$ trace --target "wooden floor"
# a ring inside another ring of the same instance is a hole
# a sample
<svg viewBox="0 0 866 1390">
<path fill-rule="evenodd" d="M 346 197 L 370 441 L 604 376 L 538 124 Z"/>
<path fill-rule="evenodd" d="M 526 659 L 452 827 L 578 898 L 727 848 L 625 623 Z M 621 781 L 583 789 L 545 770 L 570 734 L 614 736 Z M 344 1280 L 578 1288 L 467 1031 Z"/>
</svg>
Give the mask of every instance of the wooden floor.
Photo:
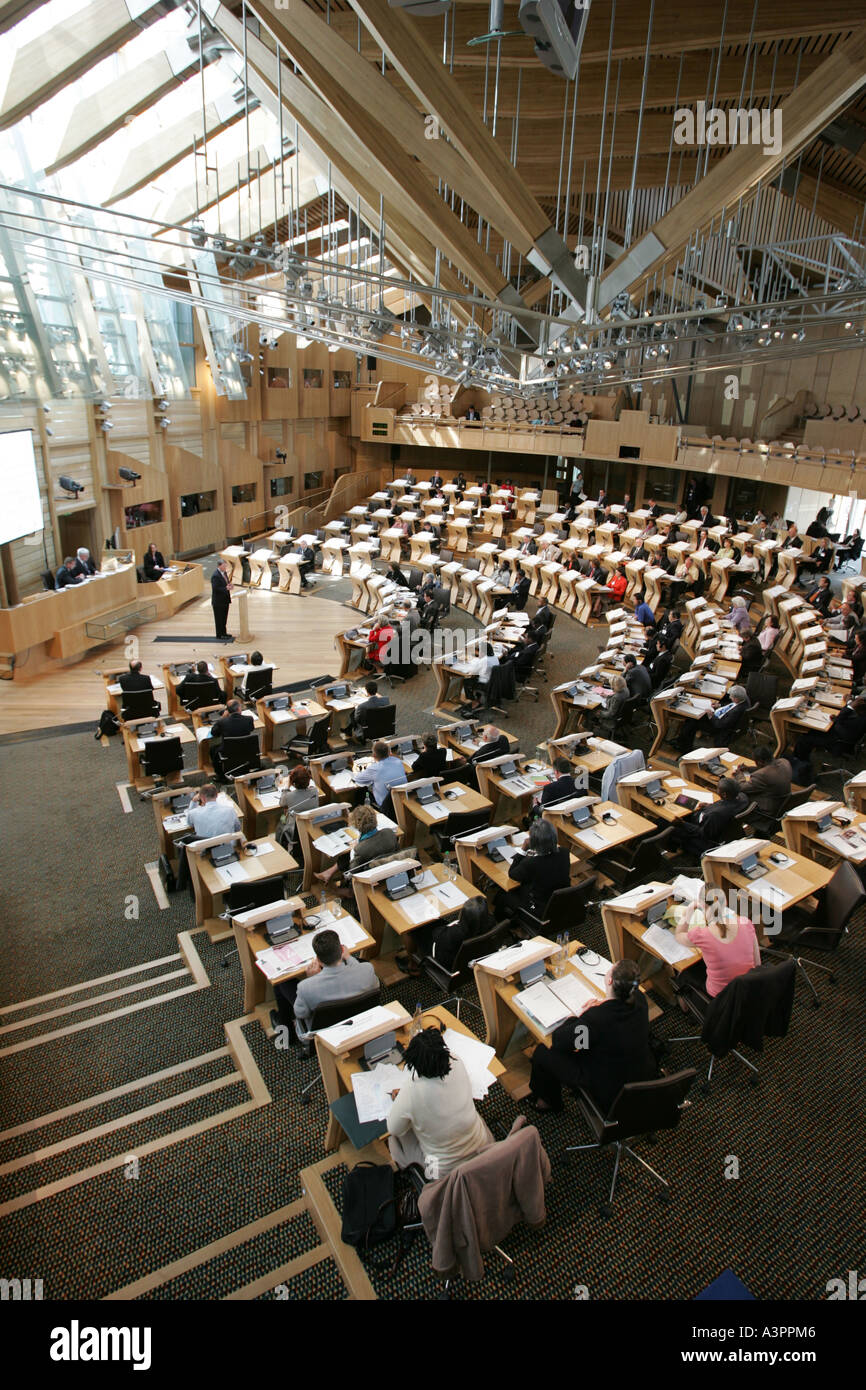
<svg viewBox="0 0 866 1390">
<path fill-rule="evenodd" d="M 121 668 L 129 658 L 125 645 L 132 637 L 138 644 L 133 656 L 143 661 L 146 672 L 160 674 L 163 663 L 217 656 L 234 648 L 212 641 L 186 644 L 153 642 L 154 637 L 179 634 L 203 635 L 214 631 L 209 595 L 188 605 L 173 617 L 146 624 L 122 641 L 100 647 L 83 659 L 62 669 L 28 680 L 26 662 L 17 668 L 14 681 L 0 681 L 0 734 L 93 720 L 94 726 L 104 706 L 104 690 L 100 672 Z M 249 591 L 249 625 L 254 638 L 247 646 L 260 648 L 265 658 L 278 664 L 277 685 L 337 672 L 340 664 L 333 637 L 360 619 L 354 609 L 319 597 L 331 581 L 324 577 L 314 593 L 300 597 L 255 590 Z M 230 613 L 229 630 L 234 630 Z"/>
</svg>

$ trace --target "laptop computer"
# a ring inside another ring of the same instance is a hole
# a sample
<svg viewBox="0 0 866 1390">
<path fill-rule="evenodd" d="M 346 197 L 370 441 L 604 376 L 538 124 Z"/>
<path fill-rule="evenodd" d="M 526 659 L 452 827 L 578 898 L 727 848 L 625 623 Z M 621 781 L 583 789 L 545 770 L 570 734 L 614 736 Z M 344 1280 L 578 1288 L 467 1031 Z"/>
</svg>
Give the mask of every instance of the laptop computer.
<svg viewBox="0 0 866 1390">
<path fill-rule="evenodd" d="M 744 876 L 753 879 L 768 873 L 768 867 L 759 861 L 756 852 L 752 852 L 746 856 L 740 863 L 739 867 Z"/>
<path fill-rule="evenodd" d="M 662 899 L 647 908 L 645 916 L 646 925 L 650 926 L 659 921 L 663 918 L 667 907 L 667 899 Z"/>
<path fill-rule="evenodd" d="M 583 806 L 576 809 L 572 812 L 572 818 L 574 823 L 577 827 L 582 829 L 597 824 L 597 818 L 593 815 L 590 806 Z"/>
<path fill-rule="evenodd" d="M 238 858 L 235 847 L 235 842 L 228 842 L 212 846 L 210 851 L 212 864 L 216 867 L 225 867 L 232 863 L 238 862 Z"/>
<path fill-rule="evenodd" d="M 260 777 L 257 784 L 257 792 L 260 796 L 264 792 L 270 791 L 274 789 L 276 782 L 276 773 L 269 772 Z"/>
<path fill-rule="evenodd" d="M 287 694 L 275 696 L 269 703 L 272 710 L 285 710 L 289 708 L 290 700 Z"/>
<path fill-rule="evenodd" d="M 268 939 L 275 947 L 284 944 L 297 938 L 299 933 L 294 923 L 294 916 L 293 912 L 289 912 L 270 919 L 265 922 L 265 931 Z"/>
<path fill-rule="evenodd" d="M 417 789 L 416 793 L 416 797 L 419 803 L 424 804 L 430 803 L 438 799 L 438 794 L 435 786 L 428 784 Z"/>
<path fill-rule="evenodd" d="M 327 700 L 341 700 L 347 698 L 349 688 L 346 683 L 341 683 L 325 687 L 323 694 Z"/>
</svg>

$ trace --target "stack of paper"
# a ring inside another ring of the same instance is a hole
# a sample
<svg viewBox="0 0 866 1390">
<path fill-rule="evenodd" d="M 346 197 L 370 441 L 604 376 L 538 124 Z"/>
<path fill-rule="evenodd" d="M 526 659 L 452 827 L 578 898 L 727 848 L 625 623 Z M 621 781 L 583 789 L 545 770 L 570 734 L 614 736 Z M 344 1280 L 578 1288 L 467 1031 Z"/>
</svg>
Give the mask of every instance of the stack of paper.
<svg viewBox="0 0 866 1390">
<path fill-rule="evenodd" d="M 244 865 L 240 863 L 234 863 L 223 867 L 219 867 L 215 869 L 216 876 L 223 887 L 228 887 L 235 883 L 242 882 L 246 882 L 248 878 Z"/>
<path fill-rule="evenodd" d="M 368 1071 L 360 1071 L 352 1074 L 352 1086 L 359 1122 L 363 1124 L 387 1119 L 392 1102 L 392 1091 L 400 1090 L 405 1080 L 404 1074 L 399 1067 L 391 1063 L 382 1063 Z"/>
<path fill-rule="evenodd" d="M 419 893 L 411 897 L 401 900 L 400 904 L 406 917 L 413 925 L 418 926 L 438 918 L 441 914 L 441 904 L 431 895 Z"/>
<path fill-rule="evenodd" d="M 469 1076 L 474 1100 L 485 1098 L 490 1086 L 495 1079 L 488 1068 L 495 1055 L 494 1049 L 475 1038 L 449 1028 L 444 1031 L 444 1040 L 452 1056 L 457 1057 L 463 1062 Z"/>
<path fill-rule="evenodd" d="M 675 964 L 688 959 L 695 953 L 692 947 L 683 946 L 670 931 L 656 922 L 642 934 L 642 939 L 650 949 L 654 951 L 670 964 Z"/>
<path fill-rule="evenodd" d="M 449 881 L 436 883 L 432 891 L 445 907 L 447 909 L 458 909 L 467 901 L 467 895 L 455 884 Z"/>
<path fill-rule="evenodd" d="M 569 972 L 559 979 L 549 982 L 549 987 L 552 991 L 569 1010 L 570 1014 L 578 1016 L 585 1005 L 598 1000 L 598 995 L 592 990 L 574 972 Z"/>
<path fill-rule="evenodd" d="M 337 857 L 351 849 L 354 842 L 345 829 L 341 828 L 337 831 L 319 836 L 313 842 L 314 847 L 329 857 Z"/>
<path fill-rule="evenodd" d="M 548 1034 L 554 1030 L 556 1026 L 570 1016 L 572 1011 L 551 989 L 546 981 L 540 981 L 514 995 L 513 1003 L 532 1018 L 542 1032 Z"/>
</svg>

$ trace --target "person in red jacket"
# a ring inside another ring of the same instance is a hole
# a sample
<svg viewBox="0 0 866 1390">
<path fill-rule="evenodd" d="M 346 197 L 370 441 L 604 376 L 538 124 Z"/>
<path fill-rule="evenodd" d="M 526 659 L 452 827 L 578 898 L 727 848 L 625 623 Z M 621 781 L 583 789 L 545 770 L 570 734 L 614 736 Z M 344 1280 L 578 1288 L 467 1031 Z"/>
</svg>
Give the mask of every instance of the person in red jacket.
<svg viewBox="0 0 866 1390">
<path fill-rule="evenodd" d="M 594 617 L 600 617 L 605 606 L 611 603 L 615 604 L 621 602 L 627 588 L 628 580 L 623 567 L 620 564 L 610 577 L 605 588 L 597 594 L 593 604 L 592 613 Z"/>
</svg>

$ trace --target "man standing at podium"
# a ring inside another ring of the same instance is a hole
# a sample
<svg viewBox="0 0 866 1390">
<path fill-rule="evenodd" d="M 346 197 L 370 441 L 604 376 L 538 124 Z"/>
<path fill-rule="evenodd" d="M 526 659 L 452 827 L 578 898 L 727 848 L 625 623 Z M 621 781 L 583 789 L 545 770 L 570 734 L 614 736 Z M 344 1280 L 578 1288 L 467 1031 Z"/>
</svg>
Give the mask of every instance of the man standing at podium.
<svg viewBox="0 0 866 1390">
<path fill-rule="evenodd" d="M 231 602 L 231 584 L 228 577 L 228 567 L 225 561 L 221 561 L 211 576 L 212 594 L 212 602 L 217 640 L 224 641 L 232 640 L 226 629 L 229 610 Z"/>
</svg>

